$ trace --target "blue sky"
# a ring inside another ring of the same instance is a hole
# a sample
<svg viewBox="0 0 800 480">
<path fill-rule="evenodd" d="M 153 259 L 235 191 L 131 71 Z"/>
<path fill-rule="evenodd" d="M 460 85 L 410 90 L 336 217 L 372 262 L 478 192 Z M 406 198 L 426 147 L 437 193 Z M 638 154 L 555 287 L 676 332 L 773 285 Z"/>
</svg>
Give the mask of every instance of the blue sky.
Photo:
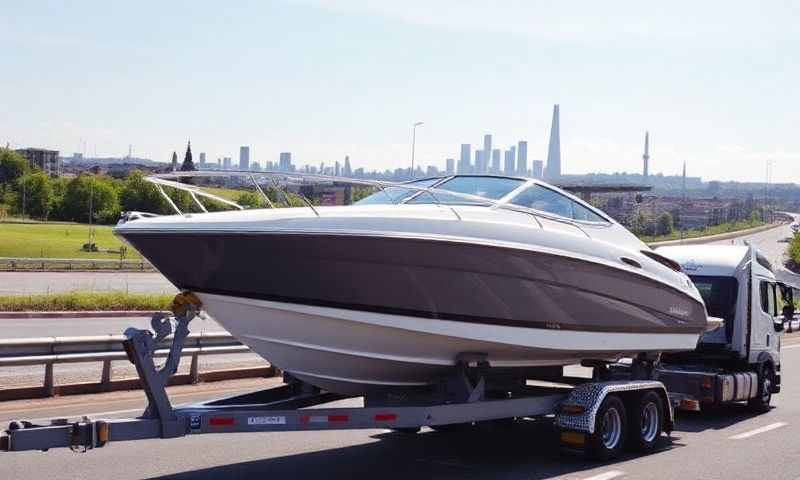
<svg viewBox="0 0 800 480">
<path fill-rule="evenodd" d="M 124 156 L 130 143 L 137 155 L 165 161 L 191 137 L 194 152 L 206 151 L 210 160 L 226 155 L 237 159 L 239 145 L 251 145 L 251 159 L 277 161 L 279 151 L 291 151 L 298 163 L 331 163 L 349 154 L 354 165 L 381 169 L 409 164 L 411 123 L 424 121 L 417 134 L 417 160 L 442 167 L 446 156 L 457 157 L 460 143 L 480 144 L 483 133 L 492 133 L 500 147 L 528 139 L 530 159 L 545 158 L 552 104 L 561 104 L 562 161 L 566 173 L 640 171 L 644 130 L 651 130 L 651 170 L 675 174 L 686 160 L 689 174 L 711 179 L 764 181 L 767 160 L 774 161 L 773 180 L 800 182 L 798 59 L 800 2 L 675 1 L 646 6 L 641 2 L 431 1 L 307 1 L 199 2 L 5 2 L 0 23 L 0 106 L 0 143 L 48 147 L 70 154 L 85 141 L 88 154 Z"/>
</svg>

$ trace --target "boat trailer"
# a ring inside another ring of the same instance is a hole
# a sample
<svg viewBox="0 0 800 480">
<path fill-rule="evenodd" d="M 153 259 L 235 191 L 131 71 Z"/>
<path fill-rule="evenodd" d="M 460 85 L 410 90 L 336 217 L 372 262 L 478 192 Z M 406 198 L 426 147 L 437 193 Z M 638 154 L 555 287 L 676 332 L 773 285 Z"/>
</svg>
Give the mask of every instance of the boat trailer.
<svg viewBox="0 0 800 480">
<path fill-rule="evenodd" d="M 176 296 L 171 307 L 173 314 L 157 313 L 151 320 L 152 331 L 132 328 L 125 330 L 125 352 L 135 367 L 149 404 L 140 417 L 125 419 L 91 419 L 86 417 L 70 423 L 67 419 L 52 419 L 49 424 L 38 425 L 28 421 L 13 421 L 0 439 L 0 451 L 46 450 L 62 446 L 81 453 L 103 447 L 112 442 L 178 437 L 200 434 L 355 429 L 388 429 L 403 432 L 417 432 L 424 425 L 438 431 L 485 421 L 553 415 L 564 446 L 583 450 L 602 440 L 607 424 L 606 414 L 609 402 L 633 413 L 640 399 L 649 398 L 660 406 L 660 413 L 653 421 L 657 431 L 671 432 L 673 425 L 673 403 L 662 382 L 648 380 L 587 381 L 576 385 L 535 386 L 523 381 L 496 387 L 498 380 L 487 375 L 488 363 L 479 353 L 465 353 L 457 359 L 457 373 L 422 393 L 388 392 L 364 397 L 364 407 L 322 407 L 333 401 L 355 398 L 324 391 L 284 373 L 284 384 L 263 390 L 187 406 L 173 407 L 165 389 L 169 378 L 177 371 L 185 338 L 189 332 L 189 322 L 200 313 L 201 303 L 192 293 L 184 292 Z M 173 322 L 175 331 L 168 358 L 161 368 L 156 367 L 153 356 L 157 344 L 171 333 Z M 612 458 L 601 447 L 601 456 L 593 449 L 593 456 Z M 606 445 L 619 451 L 620 445 Z"/>
</svg>

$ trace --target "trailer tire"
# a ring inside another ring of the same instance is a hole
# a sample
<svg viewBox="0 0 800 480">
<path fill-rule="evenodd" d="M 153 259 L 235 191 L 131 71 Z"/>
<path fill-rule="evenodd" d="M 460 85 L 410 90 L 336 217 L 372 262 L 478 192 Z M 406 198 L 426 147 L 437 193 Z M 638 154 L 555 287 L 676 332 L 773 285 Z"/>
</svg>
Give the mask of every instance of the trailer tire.
<svg viewBox="0 0 800 480">
<path fill-rule="evenodd" d="M 757 413 L 765 413 L 769 411 L 771 407 L 772 390 L 774 383 L 774 373 L 771 364 L 763 364 L 758 375 L 758 383 L 759 381 L 757 396 L 748 401 L 748 405 L 751 410 Z"/>
<path fill-rule="evenodd" d="M 596 413 L 594 433 L 587 436 L 586 447 L 586 453 L 591 459 L 602 461 L 608 461 L 617 457 L 624 448 L 627 431 L 627 416 L 624 404 L 618 396 L 613 394 L 606 397 Z"/>
<path fill-rule="evenodd" d="M 645 452 L 653 450 L 661 435 L 664 422 L 664 407 L 662 399 L 660 395 L 654 391 L 646 391 L 636 398 L 630 415 L 628 437 L 628 447 L 632 450 L 639 452 Z"/>
</svg>

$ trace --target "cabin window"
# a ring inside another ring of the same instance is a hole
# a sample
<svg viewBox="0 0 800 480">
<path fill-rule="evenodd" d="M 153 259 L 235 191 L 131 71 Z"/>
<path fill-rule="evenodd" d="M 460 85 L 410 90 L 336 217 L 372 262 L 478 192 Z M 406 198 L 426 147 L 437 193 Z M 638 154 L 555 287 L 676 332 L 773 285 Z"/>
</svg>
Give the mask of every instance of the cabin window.
<svg viewBox="0 0 800 480">
<path fill-rule="evenodd" d="M 548 213 L 566 218 L 582 221 L 597 222 L 607 222 L 607 220 L 581 204 L 566 196 L 560 193 L 540 185 L 533 185 L 516 196 L 511 201 L 511 203 L 517 205 Z"/>
<path fill-rule="evenodd" d="M 738 282 L 735 278 L 718 276 L 705 276 L 693 275 L 689 277 L 695 285 L 704 301 L 709 316 L 720 318 L 724 320 L 727 341 L 731 341 L 733 332 L 733 326 L 736 313 L 738 290 Z"/>
</svg>

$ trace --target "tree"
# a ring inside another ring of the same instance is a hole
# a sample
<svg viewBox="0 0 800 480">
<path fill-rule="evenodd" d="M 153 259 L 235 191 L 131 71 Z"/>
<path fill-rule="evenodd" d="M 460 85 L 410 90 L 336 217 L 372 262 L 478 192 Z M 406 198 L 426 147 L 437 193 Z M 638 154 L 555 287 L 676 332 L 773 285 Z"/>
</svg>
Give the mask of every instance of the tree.
<svg viewBox="0 0 800 480">
<path fill-rule="evenodd" d="M 24 204 L 25 214 L 31 217 L 43 219 L 47 219 L 53 206 L 54 198 L 54 194 L 50 182 L 49 176 L 43 172 L 37 170 L 37 172 L 25 175 L 18 180 L 19 186 L 17 190 L 17 201 L 18 209 L 21 213 Z"/>
<path fill-rule="evenodd" d="M 20 154 L 12 150 L 4 148 L 0 148 L 0 184 L 12 185 L 16 185 L 18 179 L 24 175 L 29 171 L 28 161 Z"/>
<path fill-rule="evenodd" d="M 119 200 L 121 211 L 137 211 L 161 214 L 168 213 L 168 205 L 157 189 L 154 185 L 144 180 L 144 176 L 140 170 L 132 170 L 126 178 L 119 195 Z"/>
<path fill-rule="evenodd" d="M 263 201 L 256 193 L 252 192 L 242 192 L 236 200 L 236 203 L 246 208 L 261 208 L 263 205 Z"/>
<path fill-rule="evenodd" d="M 657 233 L 660 235 L 668 235 L 672 233 L 674 229 L 673 217 L 669 212 L 665 212 L 659 216 L 657 226 Z"/>
<path fill-rule="evenodd" d="M 183 162 L 180 169 L 182 171 L 195 171 L 196 169 L 193 162 L 190 141 L 187 145 L 187 148 Z"/>
<path fill-rule="evenodd" d="M 114 223 L 119 218 L 120 210 L 117 191 L 112 180 L 106 177 L 83 174 L 71 180 L 67 185 L 62 204 L 62 213 L 66 220 L 88 222 L 90 218 L 90 210 L 92 223 Z"/>
</svg>

